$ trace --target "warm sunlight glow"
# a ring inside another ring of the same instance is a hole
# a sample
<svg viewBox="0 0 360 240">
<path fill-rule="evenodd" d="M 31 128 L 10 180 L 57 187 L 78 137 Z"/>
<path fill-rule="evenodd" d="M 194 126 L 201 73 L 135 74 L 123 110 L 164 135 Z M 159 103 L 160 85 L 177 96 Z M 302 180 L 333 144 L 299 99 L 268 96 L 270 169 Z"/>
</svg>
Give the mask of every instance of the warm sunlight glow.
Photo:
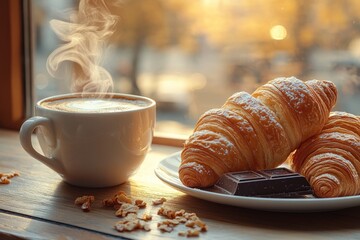
<svg viewBox="0 0 360 240">
<path fill-rule="evenodd" d="M 222 1 L 216 0 L 202 0 L 202 3 L 206 6 L 213 7 L 217 7 L 220 3 Z"/>
<path fill-rule="evenodd" d="M 285 39 L 287 35 L 287 31 L 285 27 L 281 25 L 277 25 L 273 26 L 270 30 L 270 34 L 272 39 L 277 40 L 281 40 Z"/>
</svg>

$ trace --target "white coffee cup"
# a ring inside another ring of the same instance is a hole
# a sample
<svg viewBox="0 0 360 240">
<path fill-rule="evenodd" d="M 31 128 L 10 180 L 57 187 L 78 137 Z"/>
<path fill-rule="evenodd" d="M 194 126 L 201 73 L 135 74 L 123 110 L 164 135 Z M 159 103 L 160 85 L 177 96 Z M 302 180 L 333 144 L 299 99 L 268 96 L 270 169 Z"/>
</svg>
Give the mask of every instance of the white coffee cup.
<svg viewBox="0 0 360 240">
<path fill-rule="evenodd" d="M 106 187 L 121 184 L 134 174 L 144 159 L 151 145 L 156 117 L 156 104 L 154 100 L 145 97 L 125 94 L 106 94 L 99 99 L 93 94 L 79 94 L 75 93 L 50 97 L 37 102 L 35 109 L 35 115 L 24 122 L 20 130 L 20 141 L 23 147 L 29 154 L 55 171 L 67 182 L 74 185 L 86 187 Z M 43 155 L 34 149 L 31 136 L 35 130 Z"/>
</svg>

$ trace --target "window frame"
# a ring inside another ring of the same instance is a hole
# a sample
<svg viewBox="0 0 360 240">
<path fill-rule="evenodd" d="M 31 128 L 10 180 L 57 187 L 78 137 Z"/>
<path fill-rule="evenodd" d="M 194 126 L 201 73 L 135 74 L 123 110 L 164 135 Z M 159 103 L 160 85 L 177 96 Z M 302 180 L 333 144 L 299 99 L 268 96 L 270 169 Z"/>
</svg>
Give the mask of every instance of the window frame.
<svg viewBox="0 0 360 240">
<path fill-rule="evenodd" d="M 24 69 L 26 55 L 24 52 L 24 47 L 23 43 L 25 42 L 23 28 L 23 4 L 21 0 L 2 0 L 0 3 L 0 34 L 1 38 L 0 51 L 2 55 L 0 59 L 0 74 L 2 78 L 2 86 L 0 89 L 0 128 L 13 129 L 19 129 L 26 115 L 25 108 L 25 84 L 24 77 L 26 73 Z"/>
</svg>

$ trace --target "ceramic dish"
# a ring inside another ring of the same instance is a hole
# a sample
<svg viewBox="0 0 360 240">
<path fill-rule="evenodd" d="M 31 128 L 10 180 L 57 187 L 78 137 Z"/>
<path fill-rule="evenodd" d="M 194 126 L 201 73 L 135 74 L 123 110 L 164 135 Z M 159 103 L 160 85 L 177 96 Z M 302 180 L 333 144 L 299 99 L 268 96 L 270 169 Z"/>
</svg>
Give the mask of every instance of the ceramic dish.
<svg viewBox="0 0 360 240">
<path fill-rule="evenodd" d="M 155 169 L 156 176 L 167 184 L 176 189 L 197 198 L 217 203 L 260 210 L 290 212 L 312 212 L 329 211 L 352 207 L 360 206 L 360 195 L 354 196 L 334 198 L 266 198 L 252 197 L 236 196 L 213 192 L 195 188 L 190 188 L 183 185 L 180 180 L 178 174 L 178 170 L 180 163 L 180 151 L 167 157 L 161 161 Z"/>
</svg>

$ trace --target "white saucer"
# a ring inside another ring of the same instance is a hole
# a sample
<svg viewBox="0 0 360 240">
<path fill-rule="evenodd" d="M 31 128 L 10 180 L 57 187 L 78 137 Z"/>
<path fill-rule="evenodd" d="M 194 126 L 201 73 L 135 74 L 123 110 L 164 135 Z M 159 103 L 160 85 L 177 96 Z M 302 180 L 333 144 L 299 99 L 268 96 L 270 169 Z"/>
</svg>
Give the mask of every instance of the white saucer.
<svg viewBox="0 0 360 240">
<path fill-rule="evenodd" d="M 163 159 L 155 169 L 155 173 L 157 177 L 172 187 L 180 191 L 195 197 L 205 200 L 217 203 L 260 210 L 290 212 L 312 212 L 329 211 L 352 207 L 360 206 L 360 195 L 335 198 L 266 198 L 252 197 L 236 196 L 212 192 L 199 189 L 186 187 L 181 182 L 178 175 L 178 170 L 180 163 L 180 151 Z"/>
</svg>

